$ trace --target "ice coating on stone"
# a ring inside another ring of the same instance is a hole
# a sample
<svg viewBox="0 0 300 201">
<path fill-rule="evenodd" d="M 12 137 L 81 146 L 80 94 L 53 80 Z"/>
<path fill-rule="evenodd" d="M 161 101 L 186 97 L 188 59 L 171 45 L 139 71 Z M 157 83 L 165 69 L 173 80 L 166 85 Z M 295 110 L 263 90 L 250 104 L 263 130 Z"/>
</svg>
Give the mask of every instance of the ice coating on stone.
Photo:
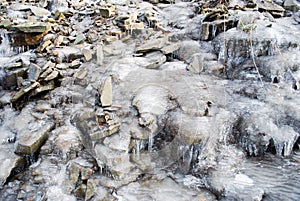
<svg viewBox="0 0 300 201">
<path fill-rule="evenodd" d="M 294 131 L 294 129 L 288 126 L 284 126 L 280 128 L 272 134 L 272 138 L 273 138 L 276 151 L 276 154 L 279 156 L 288 156 L 292 153 L 293 147 L 297 140 L 299 136 L 299 134 Z"/>
</svg>

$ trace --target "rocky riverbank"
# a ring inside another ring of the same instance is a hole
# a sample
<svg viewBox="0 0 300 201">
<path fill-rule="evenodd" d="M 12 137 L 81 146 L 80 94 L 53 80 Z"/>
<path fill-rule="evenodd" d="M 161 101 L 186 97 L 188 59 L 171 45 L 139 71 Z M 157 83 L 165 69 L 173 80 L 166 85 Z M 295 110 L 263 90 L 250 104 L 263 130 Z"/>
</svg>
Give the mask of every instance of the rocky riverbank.
<svg viewBox="0 0 300 201">
<path fill-rule="evenodd" d="M 255 179 L 242 172 L 243 166 L 253 156 L 265 160 L 271 155 L 277 159 L 292 157 L 299 148 L 300 118 L 300 95 L 299 91 L 300 67 L 300 3 L 295 0 L 276 1 L 244 0 L 216 1 L 178 1 L 72 0 L 13 1 L 4 0 L 0 4 L 0 89 L 0 160 L 0 195 L 5 200 L 226 200 L 230 199 L 245 200 L 256 200 L 271 199 L 275 191 L 264 185 L 254 185 Z M 298 194 L 293 195 L 283 192 L 275 192 L 283 194 L 285 200 L 293 200 Z M 246 188 L 246 194 L 239 194 L 240 190 Z"/>
</svg>

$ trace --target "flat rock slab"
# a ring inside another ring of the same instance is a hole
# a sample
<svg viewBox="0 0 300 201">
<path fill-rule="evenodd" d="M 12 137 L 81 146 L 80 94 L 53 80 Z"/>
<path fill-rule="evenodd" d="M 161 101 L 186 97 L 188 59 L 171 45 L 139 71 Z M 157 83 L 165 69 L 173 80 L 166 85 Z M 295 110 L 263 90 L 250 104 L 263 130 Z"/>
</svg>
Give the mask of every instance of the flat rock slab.
<svg viewBox="0 0 300 201">
<path fill-rule="evenodd" d="M 110 75 L 109 77 L 107 77 L 102 85 L 99 90 L 100 96 L 101 94 L 100 100 L 103 107 L 111 106 L 112 104 L 112 80 Z"/>
<path fill-rule="evenodd" d="M 48 132 L 52 130 L 54 128 L 55 124 L 56 123 L 50 122 L 45 123 L 47 124 L 42 125 L 38 128 L 33 131 L 31 131 L 29 130 L 24 132 L 20 135 L 15 147 L 15 153 L 22 154 L 31 154 L 38 150 L 42 145 L 44 143 L 48 136 Z"/>
<path fill-rule="evenodd" d="M 9 145 L 0 145 L 0 162 L 1 160 L 0 167 L 0 186 L 2 186 L 6 181 L 6 180 L 10 175 L 12 171 L 16 168 L 24 166 L 24 161 L 23 157 L 18 156 L 13 153 L 13 145 L 11 144 Z"/>
</svg>

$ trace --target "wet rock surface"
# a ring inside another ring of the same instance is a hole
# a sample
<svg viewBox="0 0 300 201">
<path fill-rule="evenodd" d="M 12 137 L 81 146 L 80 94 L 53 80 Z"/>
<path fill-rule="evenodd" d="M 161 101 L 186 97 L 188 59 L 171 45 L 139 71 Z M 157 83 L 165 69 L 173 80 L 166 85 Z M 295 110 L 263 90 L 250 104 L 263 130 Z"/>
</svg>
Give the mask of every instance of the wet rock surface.
<svg viewBox="0 0 300 201">
<path fill-rule="evenodd" d="M 300 186 L 298 173 L 299 169 L 300 98 L 299 21 L 299 1 L 293 1 L 139 1 L 46 0 L 42 1 L 0 1 L 0 161 L 0 195 L 3 200 L 298 200 L 300 196 L 297 190 Z"/>
</svg>

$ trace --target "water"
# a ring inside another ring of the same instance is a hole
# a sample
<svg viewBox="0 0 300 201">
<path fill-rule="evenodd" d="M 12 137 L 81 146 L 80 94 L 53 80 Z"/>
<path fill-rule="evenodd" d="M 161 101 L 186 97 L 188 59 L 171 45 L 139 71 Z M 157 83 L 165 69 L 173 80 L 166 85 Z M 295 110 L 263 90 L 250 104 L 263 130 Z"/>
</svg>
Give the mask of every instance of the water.
<svg viewBox="0 0 300 201">
<path fill-rule="evenodd" d="M 280 158 L 270 155 L 263 159 L 259 160 L 252 158 L 248 159 L 243 165 L 242 173 L 246 175 L 253 180 L 253 184 L 258 188 L 263 189 L 264 193 L 265 200 L 299 200 L 300 196 L 299 187 L 300 189 L 300 175 L 299 173 L 300 169 L 299 165 L 300 159 L 300 152 L 298 151 L 290 158 Z"/>
<path fill-rule="evenodd" d="M 5 33 L 1 33 L 0 31 L 0 56 L 6 55 L 10 53 L 10 43 L 8 37 L 9 36 Z"/>
</svg>

